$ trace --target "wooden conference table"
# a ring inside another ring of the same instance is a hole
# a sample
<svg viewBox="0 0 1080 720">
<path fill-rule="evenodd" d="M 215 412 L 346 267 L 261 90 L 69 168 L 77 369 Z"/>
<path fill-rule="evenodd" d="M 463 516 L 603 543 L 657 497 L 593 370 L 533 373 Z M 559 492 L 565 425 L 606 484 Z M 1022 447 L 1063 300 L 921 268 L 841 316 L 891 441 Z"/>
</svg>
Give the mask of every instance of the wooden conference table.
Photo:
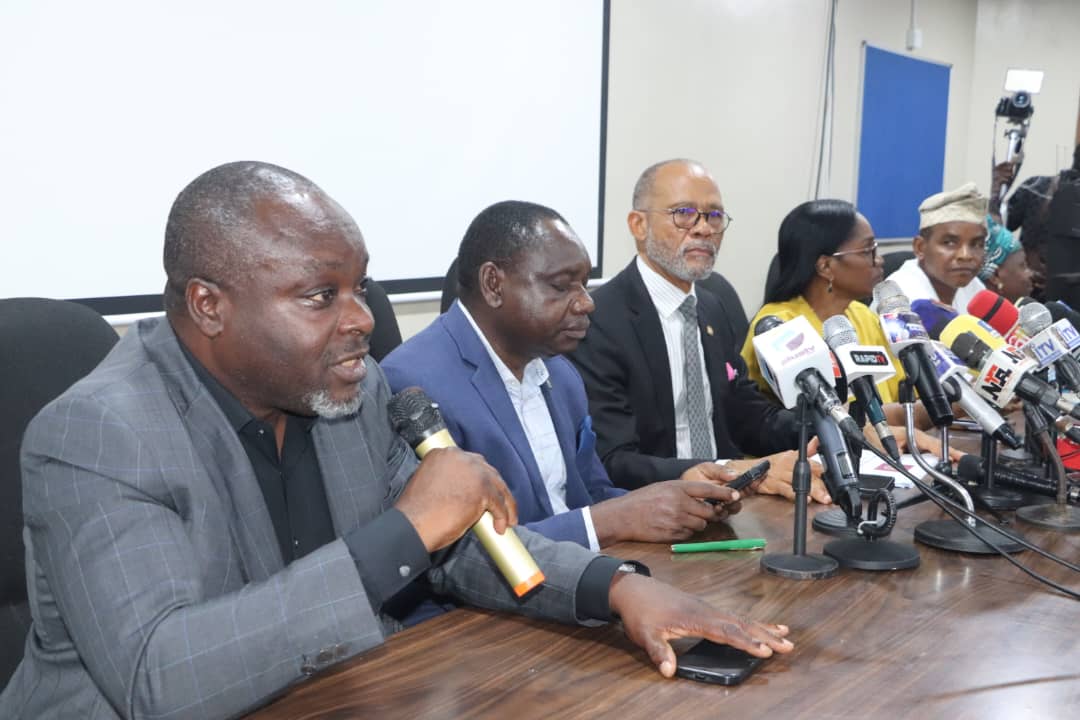
<svg viewBox="0 0 1080 720">
<path fill-rule="evenodd" d="M 732 688 L 661 677 L 643 652 L 627 640 L 618 626 L 594 628 L 571 627 L 475 610 L 457 610 L 391 637 L 386 644 L 303 683 L 251 718 L 493 718 L 519 720 L 534 718 L 752 718 L 1075 718 L 1080 709 L 1080 605 L 1037 584 L 1000 557 L 952 554 L 919 545 L 921 564 L 917 569 L 887 573 L 845 571 L 830 579 L 798 582 L 766 575 L 759 570 L 760 551 L 672 555 L 664 545 L 625 543 L 610 549 L 609 554 L 646 562 L 654 576 L 746 616 L 789 624 L 797 648 L 786 656 L 774 656 L 743 684 Z M 741 514 L 695 538 L 765 537 L 770 551 L 791 551 L 792 504 L 776 498 L 760 497 L 747 501 Z M 1080 560 L 1080 536 L 1039 530 L 1017 522 L 1026 537 L 1071 560 Z M 890 539 L 912 543 L 912 528 L 920 521 L 944 515 L 931 502 L 903 509 Z M 1078 576 L 1027 551 L 1014 556 L 1062 584 L 1080 589 Z M 818 553 L 828 537 L 809 531 L 808 551 Z"/>
</svg>

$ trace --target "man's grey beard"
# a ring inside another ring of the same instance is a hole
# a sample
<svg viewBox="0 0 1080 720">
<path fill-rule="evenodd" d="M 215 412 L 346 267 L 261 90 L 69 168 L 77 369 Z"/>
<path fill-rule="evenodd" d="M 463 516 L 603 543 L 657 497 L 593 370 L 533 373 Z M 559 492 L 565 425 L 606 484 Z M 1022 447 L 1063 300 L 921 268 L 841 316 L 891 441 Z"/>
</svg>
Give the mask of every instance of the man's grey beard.
<svg viewBox="0 0 1080 720">
<path fill-rule="evenodd" d="M 357 392 L 356 396 L 349 400 L 336 402 L 331 399 L 328 391 L 322 390 L 308 394 L 304 399 L 305 403 L 310 410 L 320 417 L 328 419 L 336 419 L 357 413 L 362 403 L 362 393 Z"/>
<path fill-rule="evenodd" d="M 691 268 L 686 262 L 685 257 L 678 248 L 669 253 L 667 248 L 654 241 L 651 230 L 646 233 L 645 244 L 645 250 L 647 256 L 674 276 L 686 282 L 694 282 L 704 279 L 712 273 L 715 262 L 715 253 L 711 262 L 707 266 Z"/>
</svg>

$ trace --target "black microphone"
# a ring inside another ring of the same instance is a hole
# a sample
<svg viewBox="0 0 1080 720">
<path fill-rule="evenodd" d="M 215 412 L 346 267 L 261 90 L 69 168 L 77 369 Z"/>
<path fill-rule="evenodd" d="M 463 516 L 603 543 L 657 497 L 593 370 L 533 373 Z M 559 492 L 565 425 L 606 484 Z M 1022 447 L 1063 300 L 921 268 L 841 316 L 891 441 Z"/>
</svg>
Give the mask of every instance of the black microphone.
<svg viewBox="0 0 1080 720">
<path fill-rule="evenodd" d="M 979 371 L 974 386 L 978 393 L 1000 407 L 1007 405 L 1014 395 L 1024 400 L 1037 403 L 1049 409 L 1067 414 L 1080 420 L 1080 406 L 1066 399 L 1048 383 L 1036 377 L 1032 371 L 1037 368 L 1037 363 L 1007 345 L 993 350 L 970 331 L 958 334 L 950 349 L 970 367 Z"/>
<path fill-rule="evenodd" d="M 1057 484 L 1036 468 L 1021 468 L 997 463 L 994 468 L 993 479 L 994 483 L 1051 497 L 1057 496 Z M 957 465 L 958 478 L 969 483 L 979 483 L 987 480 L 984 460 L 974 453 L 962 456 Z M 1066 500 L 1071 504 L 1080 504 L 1080 486 L 1070 482 Z"/>
<path fill-rule="evenodd" d="M 929 337 L 918 315 L 911 311 L 910 302 L 895 282 L 886 280 L 874 287 L 874 296 L 884 333 L 897 357 L 903 366 L 908 379 L 914 383 L 920 398 L 934 426 L 944 427 L 952 424 L 954 417 L 951 406 L 938 378 L 937 372 L 926 348 Z"/>
<path fill-rule="evenodd" d="M 393 396 L 387 406 L 392 427 L 403 437 L 421 459 L 430 451 L 437 448 L 457 447 L 447 428 L 437 406 L 420 387 L 408 387 Z M 517 596 L 522 597 L 543 582 L 544 576 L 514 530 L 509 528 L 501 535 L 495 531 L 491 512 L 485 511 L 472 529 Z"/>
<path fill-rule="evenodd" d="M 901 459 L 897 442 L 887 422 L 881 403 L 881 399 L 874 381 L 870 375 L 860 375 L 852 379 L 858 368 L 847 369 L 841 361 L 840 366 L 844 369 L 848 378 L 848 385 L 862 408 L 888 454 L 895 460 Z M 837 315 L 825 320 L 823 328 L 826 341 L 833 350 L 838 352 L 841 348 L 851 345 L 858 345 L 858 338 L 850 321 L 843 315 Z"/>
</svg>

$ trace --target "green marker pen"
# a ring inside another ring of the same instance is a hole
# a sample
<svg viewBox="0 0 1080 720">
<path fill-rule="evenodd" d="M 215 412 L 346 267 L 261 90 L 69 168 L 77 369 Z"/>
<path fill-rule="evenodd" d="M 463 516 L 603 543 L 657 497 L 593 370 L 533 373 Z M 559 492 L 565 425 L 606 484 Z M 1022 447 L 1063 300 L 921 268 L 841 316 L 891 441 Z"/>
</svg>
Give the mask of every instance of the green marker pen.
<svg viewBox="0 0 1080 720">
<path fill-rule="evenodd" d="M 731 540 L 695 543 L 675 544 L 671 545 L 671 551 L 675 553 L 687 553 L 740 550 L 754 550 L 763 549 L 766 544 L 766 540 L 762 538 L 748 538 Z"/>
</svg>

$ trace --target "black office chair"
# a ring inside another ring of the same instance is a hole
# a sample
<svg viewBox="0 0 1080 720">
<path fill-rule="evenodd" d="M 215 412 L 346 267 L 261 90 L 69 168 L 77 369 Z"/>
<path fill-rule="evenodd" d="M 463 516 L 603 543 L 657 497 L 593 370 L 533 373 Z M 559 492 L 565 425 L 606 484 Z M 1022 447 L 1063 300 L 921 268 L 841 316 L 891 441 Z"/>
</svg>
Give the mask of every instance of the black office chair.
<svg viewBox="0 0 1080 720">
<path fill-rule="evenodd" d="M 697 281 L 697 285 L 702 287 L 716 295 L 721 302 L 733 330 L 735 341 L 741 345 L 749 330 L 749 320 L 739 297 L 731 283 L 724 276 L 714 271 L 707 278 Z"/>
<path fill-rule="evenodd" d="M 898 269 L 904 262 L 915 257 L 914 252 L 910 250 L 901 250 L 883 254 L 884 266 L 884 276 L 886 278 Z"/>
<path fill-rule="evenodd" d="M 118 334 L 99 314 L 86 306 L 64 301 L 36 298 L 0 299 L 0 464 L 0 687 L 5 686 L 22 658 L 30 621 L 25 573 L 19 449 L 26 426 L 39 410 L 92 370 L 118 341 Z"/>
<path fill-rule="evenodd" d="M 440 313 L 445 313 L 449 308 L 458 296 L 457 259 L 456 256 L 448 269 L 444 280 L 440 305 Z"/>
<path fill-rule="evenodd" d="M 367 304 L 375 320 L 374 330 L 370 338 L 370 354 L 376 361 L 380 361 L 394 349 L 402 343 L 402 337 L 395 313 L 384 288 L 374 280 L 369 280 L 367 287 Z"/>
</svg>

